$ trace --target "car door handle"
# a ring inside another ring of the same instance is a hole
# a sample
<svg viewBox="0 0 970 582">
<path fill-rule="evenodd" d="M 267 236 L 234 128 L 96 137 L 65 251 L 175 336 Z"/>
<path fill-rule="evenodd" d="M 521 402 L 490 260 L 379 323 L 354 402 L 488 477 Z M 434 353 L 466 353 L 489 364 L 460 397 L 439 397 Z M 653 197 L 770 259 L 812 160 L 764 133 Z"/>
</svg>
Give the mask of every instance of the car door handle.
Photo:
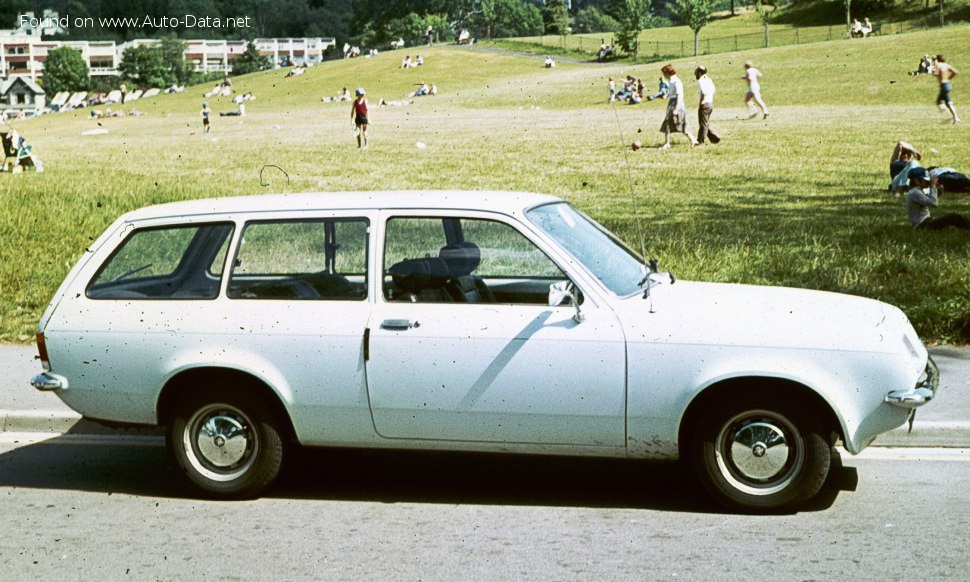
<svg viewBox="0 0 970 582">
<path fill-rule="evenodd" d="M 381 326 L 383 329 L 396 330 L 406 330 L 419 327 L 420 323 L 416 321 L 412 321 L 405 319 L 387 319 L 382 322 Z"/>
</svg>

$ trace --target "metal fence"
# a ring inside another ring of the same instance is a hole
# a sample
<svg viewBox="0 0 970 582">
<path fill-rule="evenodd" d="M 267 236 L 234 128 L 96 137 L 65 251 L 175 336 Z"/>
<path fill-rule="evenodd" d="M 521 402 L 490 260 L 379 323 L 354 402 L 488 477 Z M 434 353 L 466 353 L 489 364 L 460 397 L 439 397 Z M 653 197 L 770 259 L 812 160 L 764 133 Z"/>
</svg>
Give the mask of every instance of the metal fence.
<svg viewBox="0 0 970 582">
<path fill-rule="evenodd" d="M 701 35 L 698 41 L 698 55 L 713 54 L 762 48 L 805 44 L 849 38 L 846 26 L 830 26 L 802 27 L 783 25 L 769 25 L 767 31 L 719 37 L 705 37 Z M 595 56 L 603 41 L 613 45 L 613 39 L 608 36 L 602 38 L 580 35 L 549 36 L 509 39 L 524 44 L 532 44 L 538 47 L 553 47 L 562 50 L 589 54 Z M 692 38 L 676 41 L 651 40 L 651 29 L 640 34 L 638 60 L 648 60 L 694 56 L 694 42 Z M 881 35 L 896 34 L 924 29 L 926 27 L 907 22 L 878 24 L 874 34 Z"/>
</svg>

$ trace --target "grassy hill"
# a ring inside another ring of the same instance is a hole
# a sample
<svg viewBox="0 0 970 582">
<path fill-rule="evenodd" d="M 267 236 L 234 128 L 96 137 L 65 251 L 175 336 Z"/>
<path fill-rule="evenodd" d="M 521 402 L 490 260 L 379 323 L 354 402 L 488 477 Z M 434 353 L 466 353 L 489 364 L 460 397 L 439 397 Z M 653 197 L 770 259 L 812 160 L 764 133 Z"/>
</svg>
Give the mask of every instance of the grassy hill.
<svg viewBox="0 0 970 582">
<path fill-rule="evenodd" d="M 402 51 L 318 66 L 295 78 L 277 70 L 238 78 L 235 89 L 256 94 L 244 118 L 214 118 L 212 134 L 203 136 L 199 112 L 207 86 L 122 107 L 144 111 L 144 116 L 92 120 L 85 109 L 14 123 L 48 165 L 46 173 L 0 177 L 0 340 L 29 341 L 41 311 L 70 266 L 102 229 L 122 212 L 149 204 L 181 199 L 284 191 L 428 188 L 532 190 L 564 196 L 638 247 L 628 174 L 644 227 L 646 252 L 682 278 L 786 285 L 847 292 L 882 299 L 903 307 L 925 338 L 947 342 L 970 342 L 970 234 L 964 232 L 916 233 L 909 227 L 901 201 L 886 195 L 889 156 L 896 140 L 907 139 L 926 152 L 925 165 L 950 165 L 970 174 L 970 145 L 966 125 L 950 126 L 933 104 L 937 90 L 933 78 L 907 76 L 921 54 L 943 52 L 956 67 L 970 68 L 969 27 L 950 27 L 917 33 L 716 55 L 703 58 L 718 86 L 714 122 L 725 138 L 721 144 L 691 150 L 682 137 L 671 150 L 629 150 L 630 141 L 659 144 L 663 104 L 607 105 L 606 77 L 641 76 L 651 86 L 659 74 L 658 65 L 585 65 L 564 63 L 546 70 L 539 59 L 445 45 L 420 51 L 427 64 L 418 69 L 400 70 Z M 372 108 L 371 148 L 361 152 L 354 147 L 349 103 L 322 103 L 342 87 L 366 87 Z M 743 120 L 741 64 L 752 58 L 765 74 L 763 94 L 773 112 L 769 120 Z M 400 100 L 420 81 L 435 82 L 441 93 L 401 107 L 375 107 L 379 99 Z M 938 213 L 955 211 L 970 216 L 970 195 L 947 195 Z M 970 113 L 970 82 L 960 77 L 955 82 L 956 105 Z M 690 103 L 694 103 L 693 58 L 673 62 L 684 74 Z M 214 112 L 234 110 L 227 98 L 208 99 Z M 80 135 L 100 125 L 107 135 Z"/>
<path fill-rule="evenodd" d="M 786 46 L 844 39 L 847 35 L 844 5 L 841 0 L 806 0 L 788 3 L 770 14 L 768 46 Z M 765 48 L 764 22 L 752 6 L 739 6 L 733 16 L 729 11 L 717 12 L 699 34 L 698 55 L 704 55 Z M 879 35 L 909 33 L 939 26 L 939 8 L 935 0 L 930 7 L 923 2 L 908 0 L 896 0 L 884 8 L 870 9 L 859 2 L 853 3 L 852 15 L 860 20 L 868 16 L 876 27 Z M 591 61 L 602 42 L 613 43 L 613 33 L 605 32 L 558 36 L 526 37 L 485 41 L 485 44 L 536 54 L 550 54 L 565 58 Z M 682 25 L 643 30 L 639 36 L 640 47 L 638 61 L 647 62 L 694 55 L 694 32 L 686 26 Z M 945 22 L 949 25 L 970 22 L 970 3 L 965 0 L 951 0 L 946 3 Z M 621 60 L 632 60 L 630 55 L 621 55 Z"/>
</svg>

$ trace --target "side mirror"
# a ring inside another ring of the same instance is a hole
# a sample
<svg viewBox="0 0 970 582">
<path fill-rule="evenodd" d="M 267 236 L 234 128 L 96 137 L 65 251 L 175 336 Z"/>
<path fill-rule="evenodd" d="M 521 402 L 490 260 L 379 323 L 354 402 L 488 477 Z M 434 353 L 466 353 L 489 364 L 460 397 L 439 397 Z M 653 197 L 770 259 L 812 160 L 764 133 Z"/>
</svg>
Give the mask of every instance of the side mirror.
<svg viewBox="0 0 970 582">
<path fill-rule="evenodd" d="M 580 309 L 578 299 L 578 293 L 575 287 L 571 281 L 561 281 L 550 284 L 548 299 L 548 305 L 552 307 L 561 305 L 562 301 L 568 298 L 571 305 L 575 308 L 576 312 L 572 319 L 577 323 L 583 323 L 585 316 Z"/>
</svg>

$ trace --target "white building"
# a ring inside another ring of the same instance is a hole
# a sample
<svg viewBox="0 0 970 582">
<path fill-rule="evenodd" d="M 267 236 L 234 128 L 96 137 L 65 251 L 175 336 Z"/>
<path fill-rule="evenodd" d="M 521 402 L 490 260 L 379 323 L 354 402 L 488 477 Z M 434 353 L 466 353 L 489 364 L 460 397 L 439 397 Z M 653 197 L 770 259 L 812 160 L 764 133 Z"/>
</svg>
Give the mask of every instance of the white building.
<svg viewBox="0 0 970 582">
<path fill-rule="evenodd" d="M 51 49 L 67 46 L 79 51 L 93 76 L 118 76 L 124 50 L 130 47 L 159 44 L 159 39 L 139 39 L 118 45 L 113 41 L 44 41 L 41 35 L 20 29 L 10 30 L 0 30 L 0 78 L 15 76 L 28 77 L 35 81 L 43 75 L 43 62 Z M 256 47 L 262 55 L 271 59 L 274 64 L 314 65 L 320 63 L 327 48 L 335 46 L 335 38 L 268 38 L 255 40 Z M 232 73 L 232 61 L 244 53 L 249 41 L 204 40 L 188 39 L 185 43 L 184 60 L 193 64 L 194 72 L 219 72 L 227 74 Z"/>
<path fill-rule="evenodd" d="M 0 82 L 0 120 L 6 117 L 37 114 L 44 110 L 46 103 L 46 95 L 44 90 L 28 77 L 15 76 Z"/>
</svg>

